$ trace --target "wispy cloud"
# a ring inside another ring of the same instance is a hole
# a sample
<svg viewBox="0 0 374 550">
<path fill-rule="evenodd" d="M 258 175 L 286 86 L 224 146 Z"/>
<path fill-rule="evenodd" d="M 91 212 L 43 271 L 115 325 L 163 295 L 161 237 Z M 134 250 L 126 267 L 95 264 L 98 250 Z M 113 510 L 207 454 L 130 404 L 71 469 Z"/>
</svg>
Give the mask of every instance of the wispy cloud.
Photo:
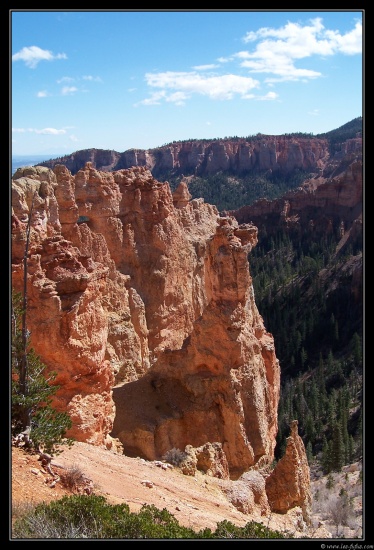
<svg viewBox="0 0 374 550">
<path fill-rule="evenodd" d="M 74 86 L 64 86 L 61 91 L 62 95 L 72 95 L 78 91 L 78 88 Z"/>
<path fill-rule="evenodd" d="M 354 29 L 344 34 L 324 28 L 321 17 L 310 20 L 308 26 L 289 22 L 284 26 L 278 29 L 264 27 L 254 32 L 252 31 L 246 34 L 243 40 L 247 43 L 258 41 L 258 43 L 253 51 L 242 51 L 234 54 L 241 62 L 241 66 L 248 69 L 254 73 L 270 73 L 279 78 L 267 80 L 269 82 L 310 79 L 322 76 L 321 72 L 304 68 L 297 68 L 294 64 L 296 60 L 304 59 L 313 56 L 331 56 L 339 53 L 347 55 L 358 54 L 362 52 L 362 26 L 360 22 L 356 23 Z"/>
<path fill-rule="evenodd" d="M 158 90 L 151 91 L 149 96 L 135 105 L 155 105 L 165 101 L 183 105 L 195 95 L 202 95 L 214 100 L 228 100 L 238 97 L 242 99 L 275 100 L 280 96 L 274 92 L 258 95 L 252 92 L 263 85 L 272 86 L 279 82 L 294 81 L 306 82 L 323 76 L 322 72 L 315 68 L 296 66 L 303 59 L 314 57 L 325 57 L 338 54 L 349 55 L 360 54 L 362 50 L 362 24 L 358 21 L 351 30 L 345 33 L 325 28 L 321 17 L 317 17 L 304 24 L 289 22 L 281 28 L 264 27 L 247 33 L 243 39 L 244 43 L 253 45 L 252 49 L 240 51 L 227 56 L 223 56 L 216 60 L 219 64 L 214 63 L 194 66 L 191 71 L 181 72 L 172 71 L 149 73 L 145 74 L 145 80 L 149 88 Z M 219 75 L 220 66 L 229 62 L 237 64 L 237 68 Z M 248 72 L 258 74 L 258 80 L 248 76 Z"/>
<path fill-rule="evenodd" d="M 68 59 L 65 53 L 54 54 L 48 50 L 44 50 L 36 46 L 31 46 L 29 47 L 25 47 L 23 48 L 12 56 L 12 61 L 24 61 L 25 65 L 30 68 L 36 68 L 40 61 L 52 61 L 58 59 Z"/>
<path fill-rule="evenodd" d="M 269 50 L 287 54 L 294 58 L 303 58 L 312 55 L 317 54 L 326 56 L 335 54 L 340 52 L 346 54 L 357 54 L 362 52 L 362 26 L 361 22 L 357 22 L 354 29 L 344 34 L 331 30 L 325 29 L 321 18 L 315 18 L 310 20 L 310 24 L 303 26 L 297 23 L 288 22 L 285 26 L 278 29 L 270 28 L 261 28 L 257 31 L 247 33 L 243 39 L 245 43 L 263 39 L 272 38 L 277 40 L 265 40 L 260 42 L 257 51 Z"/>
<path fill-rule="evenodd" d="M 263 96 L 255 96 L 255 99 L 264 101 L 268 101 L 270 100 L 272 101 L 277 99 L 278 98 L 278 94 L 274 92 L 269 92 Z"/>
<path fill-rule="evenodd" d="M 155 88 L 161 88 L 163 92 L 159 92 L 159 99 L 164 98 L 170 101 L 171 96 L 166 93 L 166 90 L 174 90 L 173 94 L 175 97 L 175 92 L 184 93 L 184 100 L 193 94 L 198 94 L 206 96 L 212 99 L 231 99 L 235 94 L 243 96 L 259 85 L 258 81 L 250 77 L 245 77 L 232 74 L 227 74 L 220 76 L 203 75 L 193 71 L 191 72 L 177 72 L 147 73 L 145 76 L 148 86 Z M 180 99 L 181 96 L 176 96 Z"/>
<path fill-rule="evenodd" d="M 12 128 L 12 132 L 15 133 L 23 133 L 28 132 L 45 135 L 57 135 L 66 134 L 67 132 L 66 128 L 58 129 L 50 127 L 46 127 L 48 128 L 39 129 L 31 128 Z"/>
<path fill-rule="evenodd" d="M 34 130 L 36 134 L 51 135 L 58 135 L 65 134 L 67 133 L 65 129 L 46 128 L 38 130 L 36 129 Z"/>
<path fill-rule="evenodd" d="M 42 98 L 46 97 L 50 95 L 47 91 L 43 90 L 42 90 L 38 92 L 37 92 L 36 96 L 40 98 Z"/>
<path fill-rule="evenodd" d="M 200 65 L 192 67 L 193 69 L 198 71 L 211 70 L 219 67 L 219 65 L 213 64 L 207 64 L 205 65 Z"/>
<path fill-rule="evenodd" d="M 97 76 L 87 75 L 82 77 L 83 80 L 97 82 L 102 82 L 102 79 L 99 77 Z"/>
<path fill-rule="evenodd" d="M 160 104 L 162 99 L 166 98 L 166 93 L 165 91 L 162 91 L 158 92 L 152 92 L 150 96 L 150 97 L 147 98 L 135 104 L 135 106 L 142 105 L 156 105 Z"/>
<path fill-rule="evenodd" d="M 186 101 L 187 97 L 187 95 L 183 92 L 178 91 L 166 97 L 166 101 L 169 102 L 173 103 L 177 105 L 184 105 Z"/>
<path fill-rule="evenodd" d="M 58 84 L 67 83 L 69 82 L 70 83 L 75 81 L 75 78 L 67 76 L 64 76 L 57 80 L 57 82 Z"/>
</svg>

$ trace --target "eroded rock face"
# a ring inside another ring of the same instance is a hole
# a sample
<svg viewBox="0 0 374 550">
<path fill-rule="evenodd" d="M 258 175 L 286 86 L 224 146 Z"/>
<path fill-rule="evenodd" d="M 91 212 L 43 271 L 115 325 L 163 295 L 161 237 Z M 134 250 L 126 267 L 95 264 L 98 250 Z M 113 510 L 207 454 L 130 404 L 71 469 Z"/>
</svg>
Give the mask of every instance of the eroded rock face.
<svg viewBox="0 0 374 550">
<path fill-rule="evenodd" d="M 43 162 L 43 166 L 53 168 L 58 164 L 65 164 L 74 175 L 86 162 L 91 162 L 92 166 L 102 171 L 113 171 L 134 166 L 146 167 L 157 177 L 164 173 L 183 174 L 195 174 L 201 176 L 205 176 L 221 171 L 230 171 L 238 174 L 254 170 L 265 171 L 269 170 L 287 173 L 296 169 L 311 171 L 315 171 L 323 166 L 329 153 L 328 140 L 324 139 L 300 137 L 261 135 L 254 139 L 238 138 L 234 140 L 229 139 L 176 142 L 150 150 L 131 149 L 122 153 L 114 151 L 95 149 L 81 150 L 65 157 Z"/>
<path fill-rule="evenodd" d="M 179 465 L 181 472 L 185 475 L 195 476 L 197 470 L 205 473 L 206 475 L 222 479 L 229 479 L 229 468 L 225 454 L 220 443 L 212 443 L 208 442 L 199 448 L 195 448 L 191 445 L 187 445 L 184 451 L 185 456 Z"/>
<path fill-rule="evenodd" d="M 312 500 L 310 486 L 310 472 L 303 441 L 298 434 L 298 423 L 296 420 L 292 422 L 290 435 L 287 439 L 287 444 L 285 454 L 279 461 L 271 473 L 266 480 L 266 492 L 271 510 L 277 513 L 285 513 L 290 509 L 299 506 L 302 510 L 304 521 L 310 522 L 311 514 L 311 504 Z"/>
<path fill-rule="evenodd" d="M 324 235 L 335 230 L 340 226 L 343 234 L 352 230 L 351 240 L 356 238 L 358 227 L 357 222 L 361 219 L 361 232 L 362 226 L 363 192 L 363 174 L 362 149 L 357 148 L 354 152 L 333 159 L 326 164 L 321 174 L 305 181 L 302 186 L 286 193 L 283 197 L 273 200 L 261 199 L 252 204 L 226 213 L 235 217 L 239 223 L 246 223 L 250 221 L 260 227 L 265 225 L 269 233 L 281 227 L 301 232 L 303 228 L 309 227 L 311 232 L 317 235 Z"/>
<path fill-rule="evenodd" d="M 152 459 L 160 458 L 172 447 L 183 449 L 188 445 L 198 448 L 209 442 L 221 444 L 231 477 L 237 477 L 260 459 L 272 461 L 277 430 L 277 409 L 279 397 L 279 368 L 272 336 L 267 333 L 255 303 L 247 255 L 257 242 L 257 228 L 251 224 L 240 225 L 233 217 L 220 217 L 216 208 L 199 199 L 191 200 L 186 185 L 182 184 L 172 195 L 168 184 L 156 181 L 146 167 L 100 173 L 89 163 L 74 176 L 64 165 L 56 165 L 53 172 L 42 167 L 17 171 L 12 185 L 12 282 L 15 289 L 22 290 L 26 225 L 33 200 L 28 267 L 28 304 L 27 321 L 33 347 L 47 367 L 58 372 L 57 382 L 60 386 L 55 405 L 71 414 L 73 425 L 70 435 L 78 440 L 100 445 L 114 437 L 120 440 L 125 453 Z"/>
</svg>

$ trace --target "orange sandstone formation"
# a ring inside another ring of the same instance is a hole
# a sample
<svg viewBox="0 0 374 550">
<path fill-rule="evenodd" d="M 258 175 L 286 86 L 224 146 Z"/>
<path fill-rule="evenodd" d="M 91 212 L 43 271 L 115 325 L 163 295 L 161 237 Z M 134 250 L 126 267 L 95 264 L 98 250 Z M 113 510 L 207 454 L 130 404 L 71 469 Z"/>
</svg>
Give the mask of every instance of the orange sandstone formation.
<svg viewBox="0 0 374 550">
<path fill-rule="evenodd" d="M 220 217 L 216 208 L 200 199 L 192 200 L 184 183 L 172 194 L 168 183 L 157 182 L 146 167 L 139 167 L 113 172 L 99 172 L 88 162 L 74 177 L 64 165 L 56 165 L 53 171 L 40 167 L 17 170 L 12 187 L 12 284 L 17 291 L 22 289 L 26 226 L 33 200 L 27 280 L 28 298 L 27 322 L 32 345 L 47 367 L 58 372 L 56 406 L 72 415 L 73 427 L 69 435 L 81 441 L 110 446 L 111 436 L 121 440 L 125 453 L 155 460 L 172 448 L 184 449 L 188 445 L 199 448 L 208 443 L 220 444 L 226 456 L 230 476 L 235 479 L 261 459 L 266 463 L 273 459 L 277 426 L 280 374 L 272 336 L 267 332 L 256 306 L 247 256 L 257 241 L 257 228 L 251 224 L 240 225 L 233 217 Z"/>
<path fill-rule="evenodd" d="M 286 513 L 288 510 L 297 506 L 301 507 L 304 520 L 309 523 L 311 515 L 311 507 L 312 499 L 310 489 L 310 472 L 303 441 L 298 434 L 298 423 L 296 420 L 291 423 L 291 434 L 287 439 L 287 443 L 285 455 L 281 458 L 274 469 L 266 480 L 266 492 L 271 510 L 277 513 Z"/>
</svg>

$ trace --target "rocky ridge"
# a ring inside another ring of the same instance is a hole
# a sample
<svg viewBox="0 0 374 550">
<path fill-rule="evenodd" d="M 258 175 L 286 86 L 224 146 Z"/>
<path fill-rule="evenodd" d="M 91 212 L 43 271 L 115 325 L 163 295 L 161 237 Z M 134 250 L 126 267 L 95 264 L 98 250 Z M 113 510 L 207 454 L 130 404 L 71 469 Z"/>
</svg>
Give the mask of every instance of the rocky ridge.
<svg viewBox="0 0 374 550">
<path fill-rule="evenodd" d="M 349 147 L 349 143 L 345 143 L 344 153 L 337 158 L 330 159 L 325 165 L 322 173 L 308 179 L 298 188 L 288 192 L 280 198 L 274 200 L 260 199 L 251 204 L 225 213 L 235 217 L 239 223 L 246 223 L 250 221 L 259 227 L 266 226 L 266 230 L 270 232 L 277 227 L 282 227 L 299 232 L 304 228 L 309 227 L 310 231 L 320 234 L 325 234 L 339 228 L 342 236 L 349 231 L 355 237 L 362 232 L 363 192 L 363 166 L 361 145 L 352 152 Z"/>
<path fill-rule="evenodd" d="M 52 168 L 58 164 L 64 164 L 74 175 L 87 162 L 91 162 L 93 167 L 101 171 L 114 171 L 135 166 L 148 168 L 154 176 L 159 177 L 165 174 L 173 175 L 190 174 L 205 176 L 221 171 L 229 171 L 236 174 L 241 174 L 250 171 L 278 171 L 284 173 L 288 173 L 294 170 L 302 170 L 316 172 L 321 170 L 329 154 L 329 147 L 328 140 L 311 137 L 277 136 L 260 135 L 255 138 L 244 138 L 212 140 L 196 140 L 176 142 L 156 148 L 147 150 L 135 149 L 119 152 L 111 150 L 91 149 L 77 151 L 73 154 L 43 162 L 41 165 Z"/>
</svg>

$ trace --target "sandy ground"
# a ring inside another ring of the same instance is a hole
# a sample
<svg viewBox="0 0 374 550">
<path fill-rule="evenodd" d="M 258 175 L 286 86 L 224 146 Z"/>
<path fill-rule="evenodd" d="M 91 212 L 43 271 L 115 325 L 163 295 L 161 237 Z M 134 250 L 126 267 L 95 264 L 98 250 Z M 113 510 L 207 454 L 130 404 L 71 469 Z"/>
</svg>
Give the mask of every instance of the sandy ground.
<svg viewBox="0 0 374 550">
<path fill-rule="evenodd" d="M 272 513 L 269 517 L 243 514 L 230 503 L 222 489 L 225 481 L 205 475 L 198 471 L 194 477 L 184 475 L 176 468 L 167 467 L 160 462 L 152 462 L 130 457 L 84 443 L 75 442 L 72 448 L 62 447 L 63 452 L 51 460 L 52 473 L 59 475 L 70 468 L 77 467 L 91 482 L 93 494 L 102 495 L 112 504 L 127 503 L 133 512 L 138 512 L 143 504 L 152 504 L 161 509 L 166 508 L 180 523 L 197 531 L 205 527 L 215 530 L 218 522 L 226 520 L 243 527 L 249 521 L 258 521 L 275 530 L 292 533 L 297 538 L 328 538 L 332 536 L 322 527 L 318 528 L 314 527 L 306 532 L 300 529 L 300 509 L 294 509 L 283 515 Z M 10 519 L 14 519 L 23 503 L 49 502 L 60 498 L 65 495 L 71 495 L 72 491 L 64 487 L 60 480 L 53 484 L 53 477 L 43 467 L 37 455 L 31 455 L 16 447 L 12 447 L 12 479 L 11 488 Z"/>
</svg>

